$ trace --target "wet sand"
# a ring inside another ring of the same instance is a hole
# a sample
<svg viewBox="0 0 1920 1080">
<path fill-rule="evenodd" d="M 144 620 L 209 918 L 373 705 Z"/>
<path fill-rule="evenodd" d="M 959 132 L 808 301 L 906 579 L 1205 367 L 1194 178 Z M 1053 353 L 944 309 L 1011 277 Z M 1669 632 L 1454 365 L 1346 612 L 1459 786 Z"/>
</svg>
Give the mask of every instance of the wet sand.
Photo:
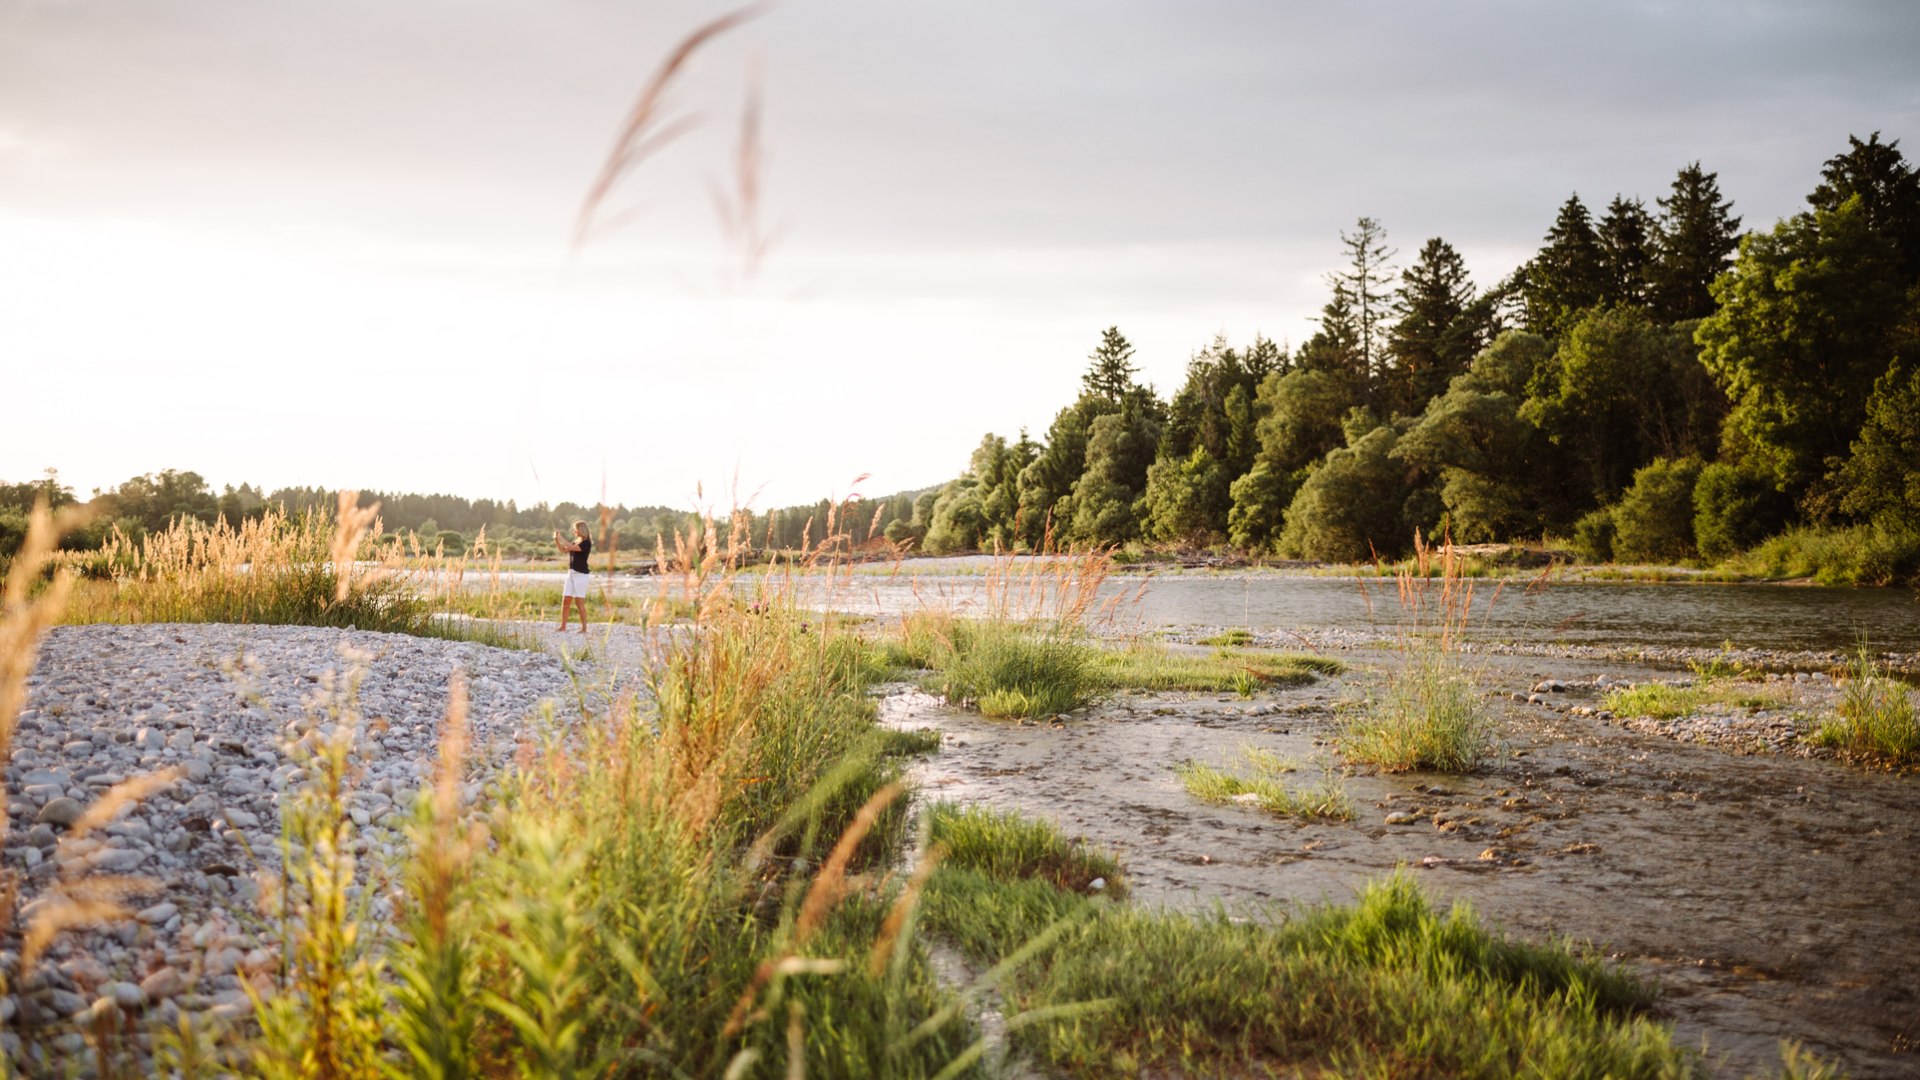
<svg viewBox="0 0 1920 1080">
<path fill-rule="evenodd" d="M 1365 882 L 1405 864 L 1437 901 L 1467 900 L 1489 921 L 1521 937 L 1581 939 L 1658 982 L 1679 1043 L 1705 1047 L 1718 1075 L 1777 1069 L 1779 1039 L 1794 1038 L 1861 1077 L 1916 1075 L 1920 1063 L 1920 780 L 1783 755 L 1740 755 L 1635 731 L 1563 711 L 1511 700 L 1547 675 L 1573 683 L 1600 673 L 1637 680 L 1674 674 L 1573 659 L 1476 658 L 1508 752 L 1470 776 L 1346 774 L 1355 821 L 1302 824 L 1252 808 L 1208 805 L 1185 793 L 1172 767 L 1186 758 L 1226 766 L 1249 744 L 1271 750 L 1300 767 L 1288 781 L 1308 787 L 1339 762 L 1331 747 L 1338 703 L 1357 699 L 1389 654 L 1348 655 L 1353 673 L 1247 700 L 1211 695 L 1126 694 L 1060 722 L 1025 724 L 986 720 L 916 691 L 896 692 L 882 706 L 887 723 L 940 729 L 944 748 L 916 766 L 924 797 L 1023 810 L 1117 852 L 1127 867 L 1138 902 L 1192 910 L 1217 904 L 1279 918 L 1286 904 L 1346 900 Z M 1390 812 L 1415 815 L 1409 824 L 1386 825 Z"/>
</svg>

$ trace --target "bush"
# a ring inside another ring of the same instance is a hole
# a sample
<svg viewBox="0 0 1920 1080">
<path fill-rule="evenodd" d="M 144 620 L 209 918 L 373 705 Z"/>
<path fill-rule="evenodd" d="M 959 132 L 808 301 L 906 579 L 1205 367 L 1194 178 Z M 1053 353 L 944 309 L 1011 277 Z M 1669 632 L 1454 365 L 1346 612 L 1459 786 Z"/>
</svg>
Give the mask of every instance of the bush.
<svg viewBox="0 0 1920 1080">
<path fill-rule="evenodd" d="M 1615 537 L 1614 556 L 1620 562 L 1670 562 L 1692 558 L 1696 553 L 1694 542 L 1694 491 L 1701 467 L 1696 459 L 1658 459 L 1635 472 L 1633 482 L 1614 508 Z"/>
<path fill-rule="evenodd" d="M 460 532 L 449 530 L 443 530 L 437 534 L 435 541 L 447 555 L 463 555 L 467 549 L 467 543 L 465 538 Z"/>
<path fill-rule="evenodd" d="M 1582 562 L 1592 564 L 1605 563 L 1613 561 L 1616 535 L 1615 519 L 1612 508 L 1601 508 L 1584 515 L 1575 523 L 1572 544 L 1576 555 Z"/>
<path fill-rule="evenodd" d="M 1720 560 L 1756 545 L 1779 530 L 1791 509 L 1790 499 L 1775 489 L 1767 474 L 1717 461 L 1702 468 L 1694 489 L 1694 536 L 1699 552 L 1704 558 Z"/>
<path fill-rule="evenodd" d="M 1390 455 L 1398 439 L 1392 427 L 1382 425 L 1356 437 L 1348 447 L 1331 452 L 1308 476 L 1287 510 L 1279 547 L 1287 553 L 1302 558 L 1334 562 L 1365 562 L 1377 555 L 1392 559 L 1407 550 L 1412 530 L 1405 526 L 1401 512 L 1406 495 L 1403 466 Z"/>
</svg>

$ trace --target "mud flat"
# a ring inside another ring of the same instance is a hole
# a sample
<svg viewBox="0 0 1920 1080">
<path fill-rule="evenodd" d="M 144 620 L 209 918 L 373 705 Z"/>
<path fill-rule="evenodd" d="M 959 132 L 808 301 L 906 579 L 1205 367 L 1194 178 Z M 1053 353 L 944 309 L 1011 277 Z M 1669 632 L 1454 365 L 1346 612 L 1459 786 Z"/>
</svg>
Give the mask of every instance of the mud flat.
<svg viewBox="0 0 1920 1080">
<path fill-rule="evenodd" d="M 1218 904 L 1259 917 L 1281 917 L 1286 904 L 1347 900 L 1361 883 L 1406 864 L 1439 901 L 1465 900 L 1496 925 L 1525 938 L 1574 937 L 1657 981 L 1665 993 L 1660 1009 L 1683 1045 L 1704 1046 L 1718 1076 L 1777 1069 L 1779 1039 L 1795 1038 L 1861 1077 L 1915 1075 L 1920 1065 L 1920 905 L 1920 779 L 1861 770 L 1774 750 L 1778 716 L 1712 718 L 1663 730 L 1604 717 L 1595 681 L 1674 679 L 1674 671 L 1569 658 L 1473 657 L 1479 683 L 1498 719 L 1506 753 L 1468 776 L 1347 772 L 1331 747 L 1343 704 L 1357 700 L 1391 654 L 1354 652 L 1351 674 L 1246 700 L 1210 695 L 1129 694 L 1053 722 L 989 721 L 914 690 L 899 687 L 882 704 L 888 724 L 939 729 L 944 746 L 916 767 L 924 797 L 1022 810 L 1115 851 L 1127 865 L 1138 902 L 1195 910 Z M 1207 805 L 1186 793 L 1173 768 L 1185 759 L 1226 766 L 1249 745 L 1272 751 L 1298 765 L 1292 781 L 1311 787 L 1333 770 L 1357 809 L 1355 821 L 1299 823 L 1249 807 Z M 1830 701 L 1832 688 L 1805 679 L 1792 685 L 1793 706 L 1814 711 Z M 1533 692 L 1549 678 L 1564 689 Z"/>
</svg>

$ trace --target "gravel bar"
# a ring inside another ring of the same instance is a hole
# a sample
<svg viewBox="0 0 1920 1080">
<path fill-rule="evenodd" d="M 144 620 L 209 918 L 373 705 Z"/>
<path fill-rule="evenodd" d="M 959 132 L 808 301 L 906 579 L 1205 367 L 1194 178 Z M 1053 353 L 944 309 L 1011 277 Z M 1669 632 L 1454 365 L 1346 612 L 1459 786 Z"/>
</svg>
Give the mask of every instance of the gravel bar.
<svg viewBox="0 0 1920 1080">
<path fill-rule="evenodd" d="M 256 908 L 261 881 L 277 876 L 280 802 L 305 779 L 298 746 L 331 733 L 349 671 L 360 669 L 355 760 L 361 770 L 350 803 L 360 875 L 402 852 L 398 828 L 414 793 L 431 780 L 453 670 L 468 673 L 472 742 L 466 797 L 471 801 L 545 701 L 575 701 L 574 678 L 555 654 L 385 633 L 310 627 L 160 624 L 59 627 L 44 638 L 6 770 L 8 827 L 0 855 L 22 885 L 14 928 L 0 943 L 0 965 L 11 993 L 0 998 L 0 1044 L 32 1073 L 86 1060 L 80 1027 L 114 1011 L 173 1026 L 182 1010 L 229 1020 L 252 1012 L 245 985 L 266 989 L 278 963 L 273 937 Z M 20 971 L 20 929 L 49 904 L 53 887 L 102 874 L 144 878 L 146 891 L 125 901 L 135 919 L 63 934 L 32 971 Z M 65 835 L 92 802 L 120 781 L 174 767 L 180 777 L 84 838 Z M 387 900 L 370 900 L 374 920 L 390 918 Z"/>
</svg>

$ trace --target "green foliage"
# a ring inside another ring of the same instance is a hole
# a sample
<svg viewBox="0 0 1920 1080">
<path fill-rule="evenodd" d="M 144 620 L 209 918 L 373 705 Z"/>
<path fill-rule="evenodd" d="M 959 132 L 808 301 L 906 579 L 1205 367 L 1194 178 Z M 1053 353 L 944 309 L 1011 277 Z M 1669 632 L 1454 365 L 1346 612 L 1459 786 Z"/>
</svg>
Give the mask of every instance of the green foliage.
<svg viewBox="0 0 1920 1080">
<path fill-rule="evenodd" d="M 1469 772 L 1493 749 L 1493 722 L 1471 681 L 1451 656 L 1436 646 L 1421 645 L 1409 650 L 1404 662 L 1389 675 L 1379 693 L 1370 696 L 1362 711 L 1348 722 L 1337 741 L 1341 752 L 1351 761 L 1372 765 L 1391 773 L 1418 769 L 1445 772 Z"/>
<path fill-rule="evenodd" d="M 1694 489 L 1694 538 L 1702 558 L 1721 560 L 1756 544 L 1782 527 L 1791 508 L 1788 500 L 1774 489 L 1768 477 L 1754 470 L 1723 462 L 1713 462 L 1702 467 Z"/>
<path fill-rule="evenodd" d="M 1699 324 L 1696 334 L 1702 360 L 1733 402 L 1722 436 L 1725 458 L 1769 475 L 1777 489 L 1799 496 L 1825 475 L 1828 459 L 1843 457 L 1861 429 L 1875 384 L 1891 367 L 1898 325 L 1908 307 L 1891 240 L 1875 234 L 1864 205 L 1857 198 L 1779 222 L 1772 230 L 1747 235 L 1732 270 L 1713 285 L 1719 309 Z M 1815 497 L 1808 507 L 1823 516 L 1835 510 Z"/>
<path fill-rule="evenodd" d="M 1393 455 L 1422 474 L 1439 477 L 1439 497 L 1455 538 L 1467 542 L 1496 541 L 1534 532 L 1541 522 L 1542 508 L 1555 506 L 1559 500 L 1544 488 L 1541 465 L 1552 460 L 1555 450 L 1535 427 L 1518 416 L 1523 387 L 1552 355 L 1545 341 L 1534 335 L 1515 332 L 1504 335 L 1474 360 L 1469 371 L 1453 379 L 1445 394 L 1429 402 L 1420 417 L 1396 444 Z"/>
<path fill-rule="evenodd" d="M 1674 562 L 1694 556 L 1694 488 L 1702 466 L 1695 459 L 1658 459 L 1635 472 L 1633 481 L 1611 513 L 1615 524 L 1614 556 L 1617 561 L 1641 563 Z"/>
<path fill-rule="evenodd" d="M 1119 411 L 1100 416 L 1090 426 L 1086 457 L 1086 471 L 1073 486 L 1073 514 L 1068 534 L 1074 542 L 1092 545 L 1116 545 L 1137 537 L 1141 520 L 1134 504 L 1142 498 L 1162 428 L 1159 403 L 1142 394 L 1130 398 Z"/>
<path fill-rule="evenodd" d="M 1256 402 L 1260 418 L 1256 426 L 1260 461 L 1284 473 L 1308 466 L 1344 443 L 1341 420 L 1358 401 L 1354 383 L 1340 373 L 1310 369 L 1297 369 L 1290 372 L 1269 375 L 1261 385 Z"/>
<path fill-rule="evenodd" d="M 1611 502 L 1626 488 L 1635 470 L 1657 457 L 1703 456 L 1711 451 L 1719 413 L 1718 394 L 1702 374 L 1687 328 L 1656 325 L 1639 309 L 1615 308 L 1589 312 L 1568 328 L 1567 337 L 1551 361 L 1538 370 L 1520 414 L 1543 430 L 1568 456 L 1593 505 Z"/>
<path fill-rule="evenodd" d="M 1197 446 L 1186 459 L 1162 459 L 1149 468 L 1145 493 L 1146 531 L 1151 538 L 1166 541 L 1207 541 L 1227 517 L 1231 502 L 1228 470 L 1210 454 L 1205 446 Z"/>
<path fill-rule="evenodd" d="M 1329 771 L 1318 787 L 1308 790 L 1296 790 L 1288 787 L 1280 777 L 1294 771 L 1294 767 L 1267 751 L 1249 746 L 1241 754 L 1242 769 L 1230 771 L 1203 763 L 1190 761 L 1177 766 L 1176 771 L 1187 791 L 1203 801 L 1224 805 L 1251 805 L 1268 812 L 1301 819 L 1351 820 L 1354 816 L 1353 807 L 1337 777 Z"/>
<path fill-rule="evenodd" d="M 468 541 L 461 533 L 450 530 L 442 530 L 434 539 L 434 543 L 451 556 L 459 556 L 465 554 L 468 549 Z"/>
<path fill-rule="evenodd" d="M 1904 683 L 1887 675 L 1864 642 L 1856 650 L 1842 689 L 1842 698 L 1836 715 L 1822 723 L 1810 738 L 1813 744 L 1832 747 L 1851 758 L 1898 767 L 1920 761 L 1920 710 L 1916 709 L 1914 694 Z"/>
<path fill-rule="evenodd" d="M 1402 517 L 1401 508 L 1407 496 L 1405 468 L 1391 456 L 1398 438 L 1392 427 L 1382 425 L 1355 439 L 1349 446 L 1331 453 L 1307 476 L 1285 514 L 1285 525 L 1277 547 L 1295 557 L 1336 562 L 1362 562 L 1377 554 L 1391 559 L 1410 548 L 1411 530 Z"/>
<path fill-rule="evenodd" d="M 1257 462 L 1250 471 L 1230 485 L 1231 508 L 1228 515 L 1228 534 L 1230 543 L 1242 549 L 1256 552 L 1268 550 L 1277 539 L 1283 525 L 1285 512 L 1303 482 L 1305 471 L 1285 472 L 1263 460 Z"/>
<path fill-rule="evenodd" d="M 1574 525 L 1572 544 L 1575 553 L 1582 563 L 1597 564 L 1612 562 L 1615 556 L 1617 528 L 1613 507 L 1596 509 L 1581 517 Z"/>
<path fill-rule="evenodd" d="M 1887 585 L 1920 583 L 1920 529 L 1901 529 L 1872 524 L 1837 528 L 1805 526 L 1790 529 L 1729 560 L 1725 565 L 1736 572 L 1767 579 L 1812 579 L 1823 585 Z"/>
<path fill-rule="evenodd" d="M 1900 359 L 1893 363 L 1877 383 L 1866 405 L 1866 420 L 1838 474 L 1842 511 L 1858 519 L 1867 519 L 1895 530 L 1920 531 L 1920 361 Z"/>
</svg>

